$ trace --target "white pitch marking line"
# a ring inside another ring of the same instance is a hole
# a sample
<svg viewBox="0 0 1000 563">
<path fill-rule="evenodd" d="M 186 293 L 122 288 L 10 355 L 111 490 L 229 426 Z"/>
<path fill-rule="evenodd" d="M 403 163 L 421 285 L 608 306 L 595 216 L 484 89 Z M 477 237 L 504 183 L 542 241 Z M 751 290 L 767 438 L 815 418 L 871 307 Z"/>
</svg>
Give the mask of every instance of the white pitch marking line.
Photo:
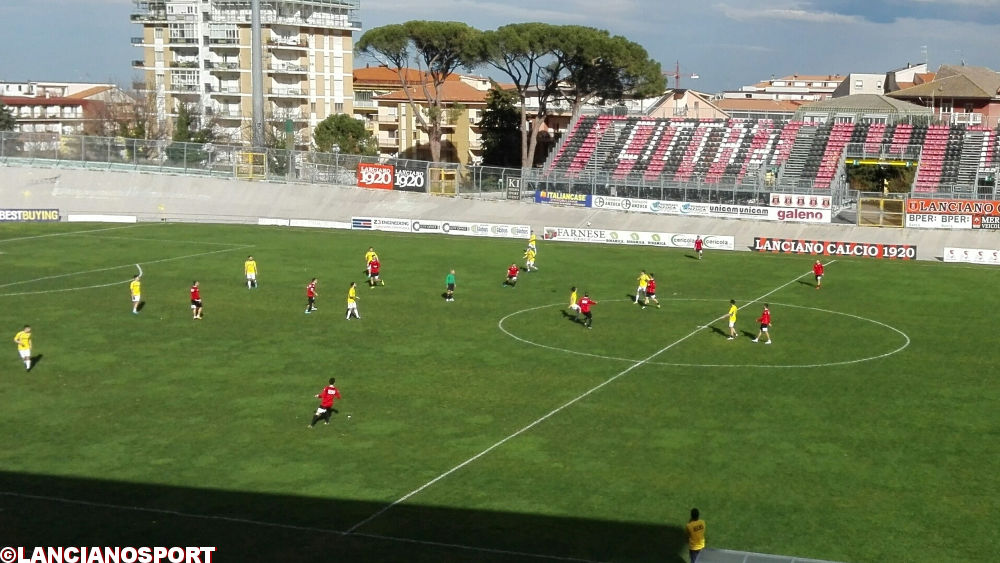
<svg viewBox="0 0 1000 563">
<path fill-rule="evenodd" d="M 906 333 L 888 324 L 869 318 L 844 312 L 812 307 L 774 302 L 774 304 L 784 307 L 804 309 L 848 317 L 884 327 L 900 335 L 904 341 L 902 345 L 890 351 L 878 355 L 848 360 L 809 364 L 728 364 L 682 363 L 655 361 L 648 364 L 663 366 L 701 368 L 769 368 L 782 369 L 828 367 L 848 365 L 878 360 L 898 353 L 910 346 L 911 340 Z M 637 359 L 603 355 L 552 346 L 529 340 L 516 335 L 506 329 L 503 324 L 507 319 L 520 314 L 544 308 L 561 306 L 562 302 L 525 309 L 511 313 L 500 320 L 498 328 L 512 338 L 526 344 L 553 351 L 607 360 L 631 362 L 637 362 Z M 691 298 L 663 298 L 670 301 L 708 301 L 719 302 L 723 299 Z M 626 298 L 621 300 L 602 300 L 602 303 L 623 301 L 632 302 Z M 698 328 L 710 328 L 711 323 Z"/>
<path fill-rule="evenodd" d="M 51 276 L 29 280 L 14 282 L 0 286 L 0 290 L 12 286 L 66 277 L 120 269 L 136 266 L 141 271 L 139 264 L 128 264 L 118 266 Z M 0 294 L 0 297 L 6 297 L 64 292 L 100 288 L 125 283 L 131 280 L 113 282 L 90 286 L 71 288 Z M 237 247 L 217 250 L 144 262 L 148 265 L 185 259 L 233 251 L 251 247 L 255 245 L 245 245 Z"/>
<path fill-rule="evenodd" d="M 89 238 L 115 240 L 138 241 L 145 241 L 171 243 L 190 244 L 195 241 L 189 240 L 163 239 L 155 238 L 130 237 L 109 236 L 82 234 L 78 236 L 85 238 Z M 197 241 L 198 245 L 230 246 L 241 246 L 237 243 L 230 243 L 203 241 Z"/>
<path fill-rule="evenodd" d="M 114 504 L 6 491 L 0 491 L 0 495 L 26 499 L 118 510 L 151 513 L 186 518 L 222 521 L 266 527 L 347 536 L 348 532 L 308 526 L 304 526 L 217 515 L 190 513 L 166 509 L 138 506 L 118 505 Z M 359 533 L 354 536 L 388 541 L 442 547 L 463 550 L 548 560 L 569 561 L 584 563 L 597 563 L 590 560 L 561 556 L 556 556 L 441 542 L 363 533 Z"/>
<path fill-rule="evenodd" d="M 114 230 L 135 228 L 146 225 L 137 224 L 133 225 L 86 230 L 55 233 L 5 239 L 0 239 L 0 244 L 11 242 L 21 241 L 42 238 L 61 236 L 67 236 L 85 233 L 100 232 Z"/>
<path fill-rule="evenodd" d="M 368 517 L 349 528 L 346 534 L 351 534 L 356 530 L 374 520 L 392 508 L 404 502 L 433 485 L 484 456 L 514 438 L 526 432 L 560 412 L 585 398 L 632 371 L 636 368 L 648 363 L 654 358 L 687 340 L 702 330 L 698 328 L 640 361 L 636 362 L 608 379 L 558 407 L 504 438 L 399 498 Z M 794 283 L 803 277 L 811 273 L 811 271 L 800 275 L 757 298 L 749 302 L 745 306 L 758 302 Z M 712 320 L 713 323 L 727 315 L 723 315 Z M 832 264 L 834 260 L 826 264 Z"/>
</svg>

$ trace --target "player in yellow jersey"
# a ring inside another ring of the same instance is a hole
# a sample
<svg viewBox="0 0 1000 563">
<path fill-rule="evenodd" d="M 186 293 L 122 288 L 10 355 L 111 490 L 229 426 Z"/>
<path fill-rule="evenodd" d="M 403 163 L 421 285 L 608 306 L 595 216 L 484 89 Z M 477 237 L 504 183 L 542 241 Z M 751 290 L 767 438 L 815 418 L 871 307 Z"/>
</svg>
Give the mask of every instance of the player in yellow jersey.
<svg viewBox="0 0 1000 563">
<path fill-rule="evenodd" d="M 735 325 L 737 318 L 738 307 L 737 306 L 735 300 L 730 300 L 730 307 L 728 312 L 729 330 L 729 336 L 726 340 L 734 340 L 737 336 Z"/>
<path fill-rule="evenodd" d="M 580 312 L 580 307 L 578 303 L 578 298 L 577 289 L 574 285 L 571 290 L 568 308 L 569 309 L 574 312 L 574 320 L 578 320 Z"/>
<path fill-rule="evenodd" d="M 536 252 L 530 245 L 526 250 L 524 254 L 525 262 L 525 273 L 530 272 L 533 270 L 537 271 L 538 269 L 535 265 L 535 260 Z"/>
<path fill-rule="evenodd" d="M 129 285 L 131 300 L 133 307 L 132 313 L 137 315 L 139 311 L 139 307 L 141 299 L 141 274 L 135 274 Z"/>
<path fill-rule="evenodd" d="M 252 255 L 247 258 L 245 262 L 244 267 L 246 282 L 248 289 L 255 289 L 257 286 L 257 281 L 256 279 L 258 271 L 257 264 Z"/>
<path fill-rule="evenodd" d="M 686 524 L 685 529 L 689 544 L 689 554 L 691 563 L 695 563 L 700 553 L 705 548 L 705 530 L 706 526 L 704 520 L 700 519 L 699 509 L 692 507 L 690 521 Z"/>
<path fill-rule="evenodd" d="M 17 345 L 18 352 L 20 357 L 24 363 L 27 371 L 30 371 L 32 366 L 31 351 L 31 327 L 25 324 L 24 328 L 15 335 L 14 341 Z"/>
<path fill-rule="evenodd" d="M 638 304 L 640 302 L 640 298 L 645 299 L 646 293 L 646 288 L 648 283 L 649 277 L 645 270 L 641 270 L 640 274 L 637 279 L 638 285 L 634 302 Z"/>
<path fill-rule="evenodd" d="M 537 239 L 536 234 L 532 231 L 529 238 L 528 244 L 528 248 L 532 250 L 537 254 Z"/>
<path fill-rule="evenodd" d="M 356 318 L 361 319 L 357 309 L 357 301 L 359 298 L 356 293 L 356 283 L 351 281 L 347 297 L 347 312 L 346 319 L 350 320 L 352 313 Z"/>
</svg>

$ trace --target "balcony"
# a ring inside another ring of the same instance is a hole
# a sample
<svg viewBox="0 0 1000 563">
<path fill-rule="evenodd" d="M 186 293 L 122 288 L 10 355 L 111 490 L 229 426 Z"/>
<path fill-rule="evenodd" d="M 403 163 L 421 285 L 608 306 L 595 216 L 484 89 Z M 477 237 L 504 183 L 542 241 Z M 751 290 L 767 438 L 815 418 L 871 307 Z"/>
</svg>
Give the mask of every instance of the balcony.
<svg viewBox="0 0 1000 563">
<path fill-rule="evenodd" d="M 132 45 L 141 45 L 146 44 L 145 39 L 144 37 L 132 37 L 131 36 L 130 41 Z"/>
<path fill-rule="evenodd" d="M 288 37 L 284 36 L 273 36 L 267 40 L 267 48 L 278 49 L 304 49 L 308 48 L 308 41 L 297 36 L 292 36 Z"/>
<path fill-rule="evenodd" d="M 398 125 L 399 118 L 399 114 L 378 114 L 378 123 L 385 125 Z"/>
<path fill-rule="evenodd" d="M 179 60 L 171 61 L 169 66 L 172 68 L 187 69 L 198 69 L 198 59 L 192 59 L 190 60 Z"/>
<path fill-rule="evenodd" d="M 205 113 L 210 116 L 215 117 L 221 120 L 242 120 L 244 116 L 242 110 L 239 108 L 208 108 Z"/>
<path fill-rule="evenodd" d="M 308 96 L 308 91 L 303 88 L 271 88 L 268 92 L 268 96 L 283 97 L 304 98 Z"/>
<path fill-rule="evenodd" d="M 200 92 L 200 88 L 198 84 L 186 84 L 182 83 L 180 84 L 172 84 L 167 87 L 166 91 L 173 93 L 192 94 L 196 94 Z"/>
<path fill-rule="evenodd" d="M 165 11 L 154 11 L 152 12 L 148 12 L 134 13 L 130 15 L 130 21 L 139 23 L 144 22 L 158 22 L 167 20 L 167 15 Z"/>
<path fill-rule="evenodd" d="M 204 68 L 211 71 L 238 71 L 240 68 L 240 63 L 236 61 L 224 61 L 220 62 L 214 61 L 205 61 Z"/>
<path fill-rule="evenodd" d="M 274 110 L 269 120 L 276 121 L 306 121 L 309 119 L 299 110 Z"/>
<path fill-rule="evenodd" d="M 170 37 L 168 40 L 168 44 L 172 46 L 191 47 L 198 47 L 198 39 L 195 37 Z"/>
<path fill-rule="evenodd" d="M 146 67 L 145 61 L 143 60 L 132 60 L 130 65 L 134 68 L 142 68 Z"/>
<path fill-rule="evenodd" d="M 241 88 L 238 84 L 236 85 L 224 85 L 217 87 L 213 87 L 209 89 L 210 95 L 233 96 L 237 96 L 243 93 Z"/>
<path fill-rule="evenodd" d="M 240 42 L 239 38 L 225 37 L 209 37 L 208 40 L 208 45 L 213 46 L 238 46 Z"/>
<path fill-rule="evenodd" d="M 302 74 L 307 72 L 307 68 L 305 65 L 290 63 L 277 63 L 272 65 L 266 72 L 278 74 Z"/>
<path fill-rule="evenodd" d="M 399 145 L 399 136 L 378 136 L 378 143 L 380 148 L 384 147 L 387 148 L 397 148 Z"/>
</svg>

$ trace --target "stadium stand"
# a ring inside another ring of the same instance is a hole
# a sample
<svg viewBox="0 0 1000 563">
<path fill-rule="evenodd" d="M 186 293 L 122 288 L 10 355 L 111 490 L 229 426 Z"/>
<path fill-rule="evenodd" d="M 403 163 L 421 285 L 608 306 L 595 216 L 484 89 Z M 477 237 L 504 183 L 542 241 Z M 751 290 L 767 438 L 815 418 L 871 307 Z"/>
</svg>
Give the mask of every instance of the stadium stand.
<svg viewBox="0 0 1000 563">
<path fill-rule="evenodd" d="M 604 115 L 579 117 L 557 148 L 546 168 L 546 173 L 575 178 L 592 173 L 605 174 L 610 181 L 639 186 L 738 185 L 746 181 L 760 181 L 762 169 L 772 176 L 776 190 L 831 190 L 847 158 L 877 158 L 891 160 L 917 160 L 918 170 L 911 190 L 918 193 L 933 193 L 975 191 L 981 169 L 1000 164 L 1000 129 L 976 125 L 866 122 L 776 122 L 772 120 L 668 118 Z"/>
</svg>

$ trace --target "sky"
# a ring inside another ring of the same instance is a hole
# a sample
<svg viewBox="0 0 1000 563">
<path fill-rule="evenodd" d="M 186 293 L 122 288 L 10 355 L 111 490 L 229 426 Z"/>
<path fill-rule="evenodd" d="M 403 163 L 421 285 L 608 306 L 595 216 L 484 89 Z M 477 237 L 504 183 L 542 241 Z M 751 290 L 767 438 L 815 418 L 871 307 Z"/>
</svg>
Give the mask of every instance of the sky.
<svg viewBox="0 0 1000 563">
<path fill-rule="evenodd" d="M 877 73 L 927 60 L 932 70 L 943 64 L 965 64 L 989 67 L 1000 72 L 1000 0 L 707 0 L 675 3 L 662 0 L 393 0 L 360 0 L 363 30 L 413 19 L 460 20 L 480 29 L 492 29 L 508 23 L 532 21 L 593 26 L 639 43 L 671 73 L 680 62 L 681 85 L 710 93 L 734 89 L 769 78 L 797 74 Z M 130 37 L 142 34 L 128 19 L 135 6 L 132 0 L 0 0 L 0 81 L 26 81 L 30 80 L 115 82 L 126 86 L 139 77 L 129 62 L 141 57 L 141 50 L 130 46 Z M 357 67 L 368 61 L 359 58 Z"/>
</svg>

